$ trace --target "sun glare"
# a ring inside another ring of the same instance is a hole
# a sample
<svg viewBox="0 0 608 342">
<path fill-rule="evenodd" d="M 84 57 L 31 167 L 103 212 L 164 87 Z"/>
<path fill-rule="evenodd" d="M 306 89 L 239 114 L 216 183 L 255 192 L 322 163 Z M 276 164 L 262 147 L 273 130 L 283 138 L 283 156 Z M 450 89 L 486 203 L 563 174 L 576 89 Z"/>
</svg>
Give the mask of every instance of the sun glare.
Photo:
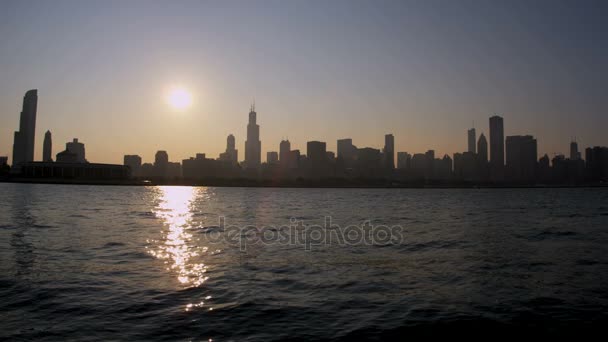
<svg viewBox="0 0 608 342">
<path fill-rule="evenodd" d="M 183 110 L 189 107 L 192 103 L 192 98 L 190 93 L 186 89 L 182 88 L 174 88 L 169 91 L 167 98 L 167 103 L 173 108 L 177 110 Z"/>
</svg>

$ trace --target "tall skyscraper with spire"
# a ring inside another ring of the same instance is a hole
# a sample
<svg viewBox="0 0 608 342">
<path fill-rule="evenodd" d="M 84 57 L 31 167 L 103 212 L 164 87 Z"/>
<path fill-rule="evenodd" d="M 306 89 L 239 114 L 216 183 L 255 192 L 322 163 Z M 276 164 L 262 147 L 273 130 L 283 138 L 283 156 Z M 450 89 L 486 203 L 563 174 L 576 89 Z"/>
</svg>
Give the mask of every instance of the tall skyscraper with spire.
<svg viewBox="0 0 608 342">
<path fill-rule="evenodd" d="M 45 162 L 51 162 L 52 160 L 52 138 L 51 133 L 48 129 L 45 134 L 43 146 L 43 159 L 41 159 Z"/>
<path fill-rule="evenodd" d="M 245 168 L 255 169 L 259 168 L 261 164 L 261 142 L 259 138 L 259 133 L 260 127 L 256 122 L 257 118 L 257 114 L 255 111 L 255 103 L 252 103 L 249 114 L 249 120 L 247 128 L 247 138 L 245 144 Z"/>
<path fill-rule="evenodd" d="M 476 133 L 475 128 L 472 128 L 468 130 L 468 152 L 474 153 L 478 153 L 476 151 Z"/>
<path fill-rule="evenodd" d="M 37 108 L 37 89 L 26 91 L 23 101 L 22 111 L 20 117 L 20 124 L 19 131 L 14 132 L 13 157 L 12 165 L 17 165 L 24 162 L 30 162 L 34 160 L 35 127 Z"/>
</svg>

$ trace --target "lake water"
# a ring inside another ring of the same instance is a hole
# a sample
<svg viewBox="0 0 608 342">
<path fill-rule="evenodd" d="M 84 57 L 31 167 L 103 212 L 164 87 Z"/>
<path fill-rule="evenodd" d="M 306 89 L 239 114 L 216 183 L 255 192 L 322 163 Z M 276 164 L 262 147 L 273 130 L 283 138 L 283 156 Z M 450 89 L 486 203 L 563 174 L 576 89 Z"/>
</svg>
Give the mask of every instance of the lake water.
<svg viewBox="0 0 608 342">
<path fill-rule="evenodd" d="M 492 333 L 496 334 L 541 333 L 561 334 L 600 331 L 608 320 L 608 189 L 310 189 L 80 186 L 0 183 L 0 339 L 64 341 L 98 340 L 261 341 L 291 339 L 308 340 L 403 339 L 420 334 Z"/>
</svg>

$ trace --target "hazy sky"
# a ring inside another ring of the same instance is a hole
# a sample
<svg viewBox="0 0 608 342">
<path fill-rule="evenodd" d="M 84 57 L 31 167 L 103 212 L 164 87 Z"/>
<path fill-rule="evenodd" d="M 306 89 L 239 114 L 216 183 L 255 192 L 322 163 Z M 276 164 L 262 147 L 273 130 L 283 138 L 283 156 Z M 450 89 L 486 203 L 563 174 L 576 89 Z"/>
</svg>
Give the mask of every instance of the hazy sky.
<svg viewBox="0 0 608 342">
<path fill-rule="evenodd" d="M 282 137 L 288 137 L 293 147 L 305 153 L 307 140 L 327 141 L 329 150 L 336 150 L 336 139 L 350 137 L 358 147 L 382 147 L 385 133 L 395 134 L 396 151 L 421 152 L 434 148 L 438 156 L 466 150 L 466 130 L 473 126 L 488 135 L 488 117 L 495 112 L 505 117 L 505 135 L 535 134 L 540 153 L 567 152 L 570 138 L 576 135 L 581 146 L 608 145 L 608 1 L 355 1 L 155 1 L 111 0 L 89 1 L 2 1 L 0 11 L 0 155 L 12 156 L 13 132 L 17 129 L 22 98 L 27 89 L 39 88 L 38 114 L 35 157 L 41 159 L 43 135 L 48 128 L 53 134 L 53 156 L 65 148 L 65 142 L 75 137 L 85 143 L 88 161 L 122 163 L 123 154 L 140 154 L 145 161 L 152 161 L 156 150 L 165 149 L 174 162 L 202 152 L 214 158 L 225 149 L 227 134 L 234 133 L 242 160 L 250 101 L 255 98 L 261 132 L 263 161 L 267 151 L 277 151 Z M 178 84 L 192 92 L 194 103 L 187 111 L 177 112 L 163 101 L 167 87 Z"/>
</svg>

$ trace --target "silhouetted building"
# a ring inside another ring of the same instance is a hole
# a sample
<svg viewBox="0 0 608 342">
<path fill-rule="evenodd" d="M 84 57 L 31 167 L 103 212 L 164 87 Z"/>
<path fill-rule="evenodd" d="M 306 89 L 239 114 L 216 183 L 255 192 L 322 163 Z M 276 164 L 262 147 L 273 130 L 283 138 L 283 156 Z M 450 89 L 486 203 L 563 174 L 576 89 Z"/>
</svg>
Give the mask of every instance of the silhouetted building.
<svg viewBox="0 0 608 342">
<path fill-rule="evenodd" d="M 394 159 L 395 158 L 394 153 L 394 136 L 391 134 L 386 134 L 385 137 L 385 143 L 383 151 L 384 165 L 387 170 L 392 170 L 395 168 Z"/>
<path fill-rule="evenodd" d="M 169 159 L 168 154 L 167 152 L 163 150 L 158 150 L 155 155 L 154 170 L 153 176 L 156 177 L 161 177 L 163 178 L 168 177 Z"/>
<path fill-rule="evenodd" d="M 142 158 L 138 155 L 125 155 L 123 159 L 123 165 L 127 166 L 129 167 L 131 171 L 131 175 L 135 177 L 139 177 L 141 174 Z"/>
<path fill-rule="evenodd" d="M 280 163 L 282 167 L 286 167 L 288 163 L 290 151 L 291 151 L 291 146 L 289 140 L 283 140 L 280 142 L 279 159 Z"/>
<path fill-rule="evenodd" d="M 4 175 L 9 173 L 10 169 L 9 165 L 8 164 L 8 157 L 6 156 L 0 156 L 0 175 Z"/>
<path fill-rule="evenodd" d="M 30 162 L 34 160 L 35 130 L 37 107 L 37 89 L 27 91 L 24 97 L 22 109 L 20 116 L 20 122 L 19 131 L 14 132 L 13 157 L 13 169 L 18 170 L 14 167 L 24 162 Z"/>
<path fill-rule="evenodd" d="M 182 162 L 182 170 L 183 178 L 191 180 L 197 180 L 218 178 L 221 179 L 237 177 L 240 169 L 229 160 L 218 160 L 208 159 L 204 153 L 197 153 L 195 158 L 184 159 Z"/>
<path fill-rule="evenodd" d="M 45 134 L 43 145 L 43 156 L 42 160 L 45 162 L 52 162 L 52 139 L 51 132 L 47 130 Z"/>
<path fill-rule="evenodd" d="M 602 147 L 596 146 L 592 148 L 588 148 L 585 150 L 586 154 L 586 161 L 585 170 L 586 176 L 589 181 L 608 181 L 608 147 Z"/>
<path fill-rule="evenodd" d="M 357 152 L 356 168 L 356 172 L 360 177 L 367 178 L 379 178 L 383 176 L 385 168 L 384 168 L 382 155 L 380 150 L 372 148 L 359 148 Z"/>
<path fill-rule="evenodd" d="M 87 163 L 85 156 L 85 148 L 84 144 L 79 142 L 77 138 L 74 138 L 72 142 L 70 142 L 66 143 L 66 150 L 76 154 L 77 158 L 77 162 L 83 163 Z"/>
<path fill-rule="evenodd" d="M 166 177 L 170 179 L 181 178 L 182 176 L 182 171 L 181 164 L 178 162 L 169 162 L 167 166 L 167 175 Z"/>
<path fill-rule="evenodd" d="M 397 168 L 401 170 L 406 170 L 410 168 L 411 159 L 412 157 L 409 153 L 405 152 L 398 152 L 397 155 Z"/>
<path fill-rule="evenodd" d="M 339 162 L 343 164 L 344 168 L 353 168 L 355 165 L 357 157 L 358 149 L 352 142 L 353 139 L 347 138 L 345 139 L 341 139 L 337 140 L 337 158 Z"/>
<path fill-rule="evenodd" d="M 483 181 L 487 181 L 489 177 L 488 151 L 488 144 L 485 135 L 482 133 L 479 137 L 477 144 L 477 155 L 478 171 L 477 169 L 479 180 Z"/>
<path fill-rule="evenodd" d="M 56 155 L 56 162 L 59 163 L 72 163 L 70 164 L 80 163 L 78 155 L 75 153 L 66 149 Z"/>
<path fill-rule="evenodd" d="M 155 177 L 155 168 L 153 164 L 151 163 L 144 163 L 141 168 L 140 175 L 140 177 L 149 178 Z"/>
<path fill-rule="evenodd" d="M 550 164 L 550 160 L 547 154 L 544 155 L 544 156 L 540 158 L 538 162 L 537 175 L 537 180 L 541 181 L 542 182 L 549 182 L 553 180 L 551 167 Z"/>
<path fill-rule="evenodd" d="M 570 159 L 566 159 L 563 155 L 558 155 L 553 158 L 552 163 L 552 176 L 551 178 L 553 182 L 556 182 L 561 184 L 566 183 L 571 184 L 575 184 L 580 183 L 584 181 L 585 171 L 585 164 L 583 160 L 579 159 L 574 160 Z"/>
<path fill-rule="evenodd" d="M 57 162 L 27 162 L 22 165 L 21 173 L 21 177 L 28 178 L 34 178 L 63 179 L 89 181 L 108 181 L 125 180 L 130 177 L 130 170 L 127 166 L 110 164 L 85 163 L 79 162 L 72 163 L 64 161 L 60 161 L 59 155 L 64 154 L 71 154 L 73 158 L 77 158 L 77 154 L 67 151 L 62 151 L 57 156 Z"/>
<path fill-rule="evenodd" d="M 452 159 L 448 155 L 444 155 L 443 159 L 435 159 L 434 166 L 434 172 L 433 179 L 440 180 L 450 180 L 452 177 L 452 169 L 453 165 Z"/>
<path fill-rule="evenodd" d="M 573 160 L 577 160 L 581 159 L 581 154 L 578 149 L 578 145 L 576 141 L 572 141 L 570 144 L 570 159 Z"/>
<path fill-rule="evenodd" d="M 476 133 L 475 128 L 472 128 L 468 130 L 468 152 L 475 153 L 476 153 Z"/>
<path fill-rule="evenodd" d="M 290 169 L 296 169 L 300 167 L 300 163 L 301 155 L 299 150 L 291 150 L 289 153 L 287 161 L 287 168 Z"/>
<path fill-rule="evenodd" d="M 479 171 L 477 155 L 472 152 L 465 152 L 461 153 L 454 153 L 454 177 L 459 180 L 463 180 L 469 182 L 475 181 L 480 178 Z"/>
<path fill-rule="evenodd" d="M 433 150 L 429 150 L 425 153 L 426 161 L 425 179 L 432 179 L 434 175 L 434 171 L 435 151 Z"/>
<path fill-rule="evenodd" d="M 279 157 L 278 152 L 272 151 L 268 152 L 267 153 L 267 163 L 270 164 L 278 164 L 279 162 Z"/>
<path fill-rule="evenodd" d="M 308 141 L 307 144 L 307 162 L 308 176 L 312 178 L 323 178 L 331 176 L 331 167 L 330 162 L 327 157 L 326 144 L 325 142 L 315 141 Z"/>
<path fill-rule="evenodd" d="M 425 179 L 428 172 L 428 159 L 426 154 L 417 153 L 412 156 L 411 161 L 410 173 L 410 177 L 414 179 Z"/>
<path fill-rule="evenodd" d="M 479 138 L 477 144 L 477 154 L 480 161 L 483 162 L 487 163 L 488 161 L 488 144 L 484 134 L 482 133 Z"/>
<path fill-rule="evenodd" d="M 235 138 L 231 133 L 227 138 L 227 145 L 225 153 L 221 153 L 219 159 L 222 161 L 229 162 L 234 166 L 238 165 L 238 151 L 235 147 Z"/>
<path fill-rule="evenodd" d="M 503 118 L 499 116 L 493 116 L 489 119 L 490 135 L 490 167 L 491 179 L 495 181 L 499 181 L 504 179 L 504 170 L 505 160 L 504 155 L 505 151 L 504 144 L 504 131 Z"/>
<path fill-rule="evenodd" d="M 512 181 L 534 181 L 536 177 L 537 141 L 530 135 L 524 136 L 508 136 L 506 139 L 506 179 Z"/>
<path fill-rule="evenodd" d="M 247 128 L 247 139 L 245 143 L 245 164 L 246 168 L 253 169 L 258 169 L 261 164 L 261 142 L 259 138 L 259 134 L 260 128 L 256 122 L 257 118 L 257 114 L 255 111 L 255 106 L 256 105 L 252 104 L 249 114 L 249 120 Z"/>
</svg>

